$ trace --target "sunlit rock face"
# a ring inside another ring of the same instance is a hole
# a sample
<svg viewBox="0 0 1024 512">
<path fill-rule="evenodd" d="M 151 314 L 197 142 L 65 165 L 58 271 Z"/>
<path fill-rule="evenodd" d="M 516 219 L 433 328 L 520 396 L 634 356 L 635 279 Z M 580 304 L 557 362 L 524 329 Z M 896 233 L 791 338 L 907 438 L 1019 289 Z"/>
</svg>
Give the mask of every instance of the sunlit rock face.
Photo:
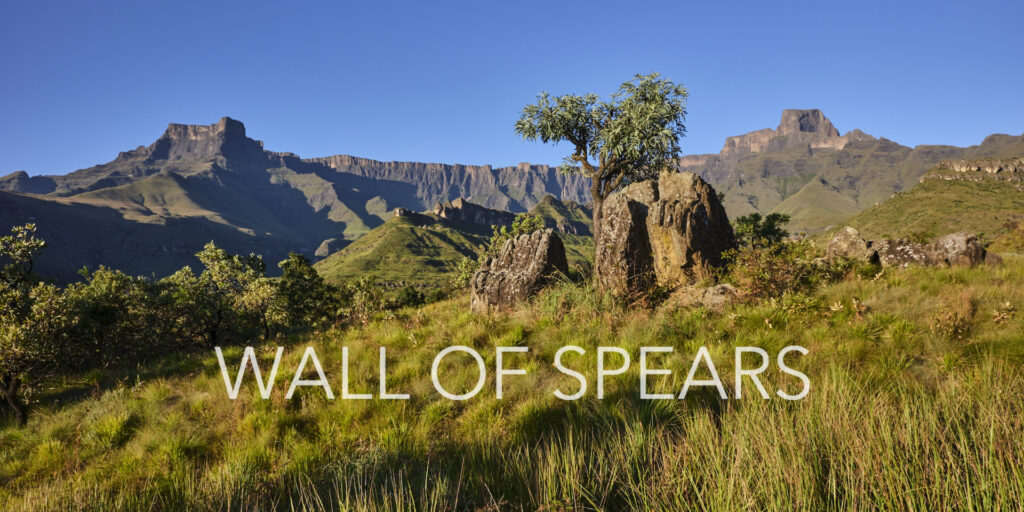
<svg viewBox="0 0 1024 512">
<path fill-rule="evenodd" d="M 553 229 L 543 229 L 506 241 L 497 257 L 485 259 L 480 268 L 472 277 L 470 283 L 471 292 L 470 307 L 473 312 L 484 313 L 507 310 L 513 308 L 516 304 L 529 299 L 559 274 L 568 274 L 568 265 L 563 244 Z"/>
<path fill-rule="evenodd" d="M 608 198 L 596 242 L 595 270 L 599 285 L 604 289 L 622 294 L 641 293 L 655 284 L 672 288 L 694 284 L 713 277 L 715 270 L 723 265 L 722 252 L 735 246 L 735 237 L 724 208 L 713 188 L 694 173 L 662 173 L 659 179 L 635 183 Z"/>
</svg>

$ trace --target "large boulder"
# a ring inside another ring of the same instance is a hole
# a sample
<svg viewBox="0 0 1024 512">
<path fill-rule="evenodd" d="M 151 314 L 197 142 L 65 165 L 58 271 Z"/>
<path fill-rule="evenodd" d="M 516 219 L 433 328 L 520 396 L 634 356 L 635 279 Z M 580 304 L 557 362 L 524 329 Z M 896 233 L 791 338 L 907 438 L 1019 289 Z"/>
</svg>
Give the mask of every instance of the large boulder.
<svg viewBox="0 0 1024 512">
<path fill-rule="evenodd" d="M 509 309 L 518 303 L 534 295 L 558 273 L 568 274 L 568 265 L 563 244 L 553 229 L 543 229 L 508 240 L 503 245 L 497 257 L 485 259 L 470 280 L 471 296 L 470 309 L 478 314 Z"/>
<path fill-rule="evenodd" d="M 927 265 L 932 264 L 923 244 L 911 241 L 907 239 L 884 239 L 873 244 L 877 252 L 881 264 L 886 267 L 904 267 L 912 265 Z"/>
<path fill-rule="evenodd" d="M 872 248 L 872 243 L 865 240 L 856 229 L 849 227 L 843 227 L 830 242 L 826 251 L 826 257 L 830 259 L 841 258 L 847 258 L 877 263 L 879 258 L 878 251 Z"/>
<path fill-rule="evenodd" d="M 903 239 L 886 239 L 875 244 L 881 264 L 885 266 L 905 267 L 911 265 L 939 266 L 943 265 L 958 266 L 972 266 L 987 262 L 995 262 L 998 258 L 988 254 L 984 247 L 975 235 L 963 232 L 940 236 L 927 245 Z"/>
<path fill-rule="evenodd" d="M 595 236 L 595 260 L 594 269 L 598 284 L 602 289 L 622 293 L 629 293 L 648 289 L 654 282 L 652 250 L 647 231 L 647 218 L 650 206 L 657 200 L 657 181 L 652 180 L 630 184 L 621 191 L 610 196 L 604 204 L 600 230 Z"/>
<path fill-rule="evenodd" d="M 925 247 L 929 257 L 933 264 L 946 264 L 956 266 L 972 266 L 986 262 L 987 251 L 975 235 L 965 232 L 959 232 L 939 237 Z"/>
<path fill-rule="evenodd" d="M 598 283 L 603 289 L 622 294 L 643 293 L 654 283 L 671 288 L 695 284 L 713 277 L 715 269 L 723 265 L 722 252 L 735 246 L 735 237 L 724 208 L 713 188 L 694 173 L 665 172 L 657 179 L 632 184 L 605 200 L 600 230 L 596 237 L 595 271 Z"/>
</svg>

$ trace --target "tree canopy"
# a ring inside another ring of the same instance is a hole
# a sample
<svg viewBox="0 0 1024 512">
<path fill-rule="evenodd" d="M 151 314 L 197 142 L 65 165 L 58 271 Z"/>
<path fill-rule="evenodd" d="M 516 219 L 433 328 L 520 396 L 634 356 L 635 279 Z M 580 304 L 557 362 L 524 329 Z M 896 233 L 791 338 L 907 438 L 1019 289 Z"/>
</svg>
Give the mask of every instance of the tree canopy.
<svg viewBox="0 0 1024 512">
<path fill-rule="evenodd" d="M 685 134 L 685 122 L 687 89 L 653 72 L 648 75 L 638 75 L 621 85 L 608 101 L 603 101 L 595 94 L 552 96 L 545 92 L 539 95 L 536 103 L 525 106 L 515 126 L 516 133 L 528 140 L 539 140 L 545 143 L 569 142 L 575 148 L 562 167 L 564 173 L 582 173 L 592 179 L 595 230 L 600 223 L 603 200 L 620 187 L 632 181 L 652 178 L 680 155 L 679 141 Z"/>
</svg>

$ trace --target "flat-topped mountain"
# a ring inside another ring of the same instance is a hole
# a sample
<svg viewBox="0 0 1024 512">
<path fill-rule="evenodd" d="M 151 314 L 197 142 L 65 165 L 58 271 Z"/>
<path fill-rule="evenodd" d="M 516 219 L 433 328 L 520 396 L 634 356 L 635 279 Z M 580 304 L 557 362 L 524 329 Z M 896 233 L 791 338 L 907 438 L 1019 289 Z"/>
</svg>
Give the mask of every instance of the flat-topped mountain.
<svg viewBox="0 0 1024 512">
<path fill-rule="evenodd" d="M 1024 135 L 990 135 L 980 145 L 963 148 L 950 146 L 924 145 L 912 148 L 856 130 L 842 134 L 820 110 L 784 110 L 777 128 L 768 128 L 728 138 L 719 154 L 692 155 L 681 157 L 678 169 L 699 174 L 725 196 L 724 205 L 732 218 L 754 212 L 765 214 L 775 212 L 790 214 L 792 220 L 791 229 L 813 232 L 824 230 L 869 207 L 915 185 L 924 173 L 943 160 L 985 157 L 1008 158 L 1024 154 Z"/>
<path fill-rule="evenodd" d="M 385 222 L 396 207 L 425 212 L 436 203 L 462 197 L 484 206 L 516 212 L 528 211 L 546 195 L 580 202 L 588 197 L 588 179 L 559 173 L 553 166 L 525 164 L 505 168 L 409 162 L 384 162 L 344 155 L 306 159 L 290 153 L 266 151 L 262 142 L 248 137 L 243 123 L 225 117 L 212 125 L 170 124 L 162 136 L 149 145 L 120 153 L 113 161 L 61 175 L 31 176 L 17 171 L 0 179 L 0 229 L 35 220 L 43 237 L 52 243 L 41 261 L 41 273 L 72 281 L 81 265 L 93 267 L 103 264 L 133 273 L 162 275 L 194 262 L 193 254 L 212 239 L 236 252 L 260 252 L 273 264 L 292 250 L 311 256 L 327 239 L 337 248 Z"/>
</svg>

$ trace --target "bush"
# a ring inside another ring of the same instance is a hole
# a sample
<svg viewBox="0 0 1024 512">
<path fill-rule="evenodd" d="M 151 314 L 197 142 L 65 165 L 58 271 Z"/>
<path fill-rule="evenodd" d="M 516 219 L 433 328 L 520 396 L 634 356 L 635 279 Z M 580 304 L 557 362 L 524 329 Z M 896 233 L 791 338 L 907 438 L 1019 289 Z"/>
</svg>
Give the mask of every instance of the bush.
<svg viewBox="0 0 1024 512">
<path fill-rule="evenodd" d="M 851 262 L 845 260 L 829 261 L 821 257 L 820 251 L 807 241 L 800 242 L 780 242 L 769 244 L 756 243 L 742 246 L 738 249 L 730 250 L 723 254 L 729 262 L 728 272 L 726 278 L 739 288 L 742 295 L 748 298 L 761 298 L 780 297 L 786 294 L 804 293 L 823 283 L 833 281 L 843 277 L 852 270 Z"/>
<path fill-rule="evenodd" d="M 395 308 L 408 307 L 414 307 L 423 305 L 427 299 L 423 292 L 412 286 L 406 286 L 400 289 L 395 299 Z"/>
<path fill-rule="evenodd" d="M 539 216 L 533 216 L 525 213 L 517 214 L 511 226 L 494 226 L 492 236 L 478 258 L 480 262 L 485 257 L 492 257 L 497 256 L 506 241 L 544 228 L 544 220 Z"/>
<path fill-rule="evenodd" d="M 774 213 L 764 217 L 757 213 L 754 213 L 737 218 L 733 225 L 739 247 L 755 246 L 766 247 L 781 243 L 790 234 L 782 227 L 790 221 L 790 217 L 784 214 Z"/>
</svg>

